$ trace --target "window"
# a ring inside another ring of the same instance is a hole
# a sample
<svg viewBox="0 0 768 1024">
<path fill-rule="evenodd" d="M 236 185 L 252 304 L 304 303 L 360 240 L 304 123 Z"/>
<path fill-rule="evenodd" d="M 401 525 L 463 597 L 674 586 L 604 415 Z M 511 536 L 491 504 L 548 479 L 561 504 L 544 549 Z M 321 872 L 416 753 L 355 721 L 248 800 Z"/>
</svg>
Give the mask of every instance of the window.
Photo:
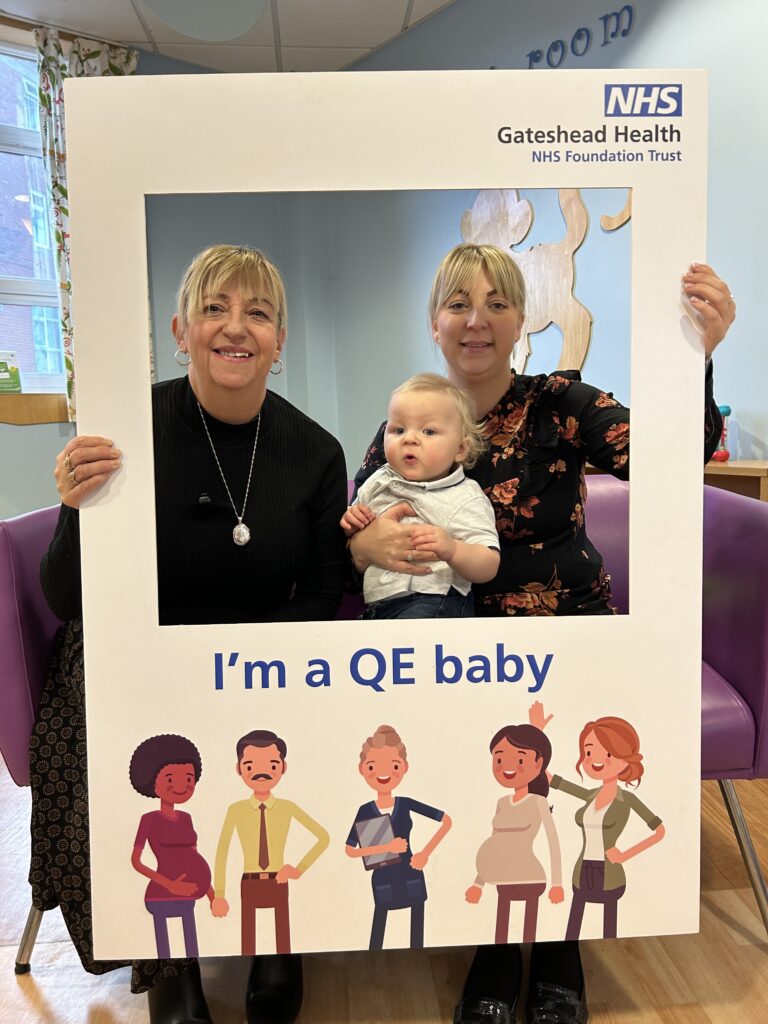
<svg viewBox="0 0 768 1024">
<path fill-rule="evenodd" d="M 33 49 L 0 42 L 0 350 L 15 354 L 22 391 L 26 393 L 63 393 L 66 389 L 61 333 L 58 310 L 58 283 L 56 279 L 54 241 L 49 210 L 47 182 L 40 149 L 37 91 L 37 61 Z"/>
</svg>

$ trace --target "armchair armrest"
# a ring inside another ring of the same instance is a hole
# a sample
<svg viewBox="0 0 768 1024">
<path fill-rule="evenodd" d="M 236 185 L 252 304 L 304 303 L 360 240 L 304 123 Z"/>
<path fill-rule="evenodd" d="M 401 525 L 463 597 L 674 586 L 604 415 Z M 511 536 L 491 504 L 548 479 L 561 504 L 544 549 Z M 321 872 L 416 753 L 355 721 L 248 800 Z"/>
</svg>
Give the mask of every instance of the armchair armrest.
<svg viewBox="0 0 768 1024">
<path fill-rule="evenodd" d="M 0 749 L 12 776 L 18 785 L 29 784 L 28 745 L 52 652 L 53 640 L 60 623 L 47 606 L 39 580 L 40 559 L 50 543 L 58 516 L 58 505 L 0 522 L 0 647 L 2 654 L 0 665 Z"/>
<path fill-rule="evenodd" d="M 750 707 L 755 721 L 755 776 L 768 777 L 768 503 L 710 486 L 704 486 L 704 533 L 702 658 L 730 683 Z"/>
</svg>

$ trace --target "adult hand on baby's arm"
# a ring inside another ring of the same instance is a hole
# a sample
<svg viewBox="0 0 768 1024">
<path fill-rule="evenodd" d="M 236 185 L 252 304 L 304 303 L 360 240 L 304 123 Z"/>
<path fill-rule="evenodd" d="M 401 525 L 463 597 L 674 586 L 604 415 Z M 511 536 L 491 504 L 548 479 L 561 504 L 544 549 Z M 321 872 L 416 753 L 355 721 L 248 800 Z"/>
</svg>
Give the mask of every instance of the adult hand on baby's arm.
<svg viewBox="0 0 768 1024">
<path fill-rule="evenodd" d="M 437 556 L 432 552 L 414 552 L 410 541 L 412 526 L 399 523 L 402 518 L 415 515 L 413 508 L 406 502 L 402 502 L 381 513 L 367 528 L 356 533 L 350 540 L 350 549 L 357 571 L 364 572 L 371 564 L 383 569 L 414 575 L 426 575 L 431 573 L 432 569 L 420 562 L 434 560 Z M 409 560 L 409 554 L 413 560 Z"/>
<path fill-rule="evenodd" d="M 367 505 L 356 504 L 348 507 L 341 519 L 340 524 L 347 537 L 351 537 L 356 533 L 364 529 L 377 518 Z"/>
</svg>

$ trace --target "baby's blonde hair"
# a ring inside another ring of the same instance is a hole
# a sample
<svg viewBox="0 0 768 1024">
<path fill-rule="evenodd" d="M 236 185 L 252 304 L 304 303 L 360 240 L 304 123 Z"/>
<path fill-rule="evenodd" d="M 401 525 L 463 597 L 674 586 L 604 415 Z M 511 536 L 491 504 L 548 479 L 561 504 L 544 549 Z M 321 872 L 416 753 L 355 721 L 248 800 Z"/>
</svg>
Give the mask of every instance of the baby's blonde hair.
<svg viewBox="0 0 768 1024">
<path fill-rule="evenodd" d="M 453 400 L 460 417 L 462 430 L 468 444 L 467 453 L 461 464 L 468 469 L 472 468 L 487 447 L 487 443 L 482 434 L 482 429 L 476 421 L 474 400 L 469 392 L 456 386 L 446 377 L 432 373 L 423 373 L 411 377 L 393 391 L 391 397 L 416 392 L 425 392 L 446 395 Z"/>
</svg>

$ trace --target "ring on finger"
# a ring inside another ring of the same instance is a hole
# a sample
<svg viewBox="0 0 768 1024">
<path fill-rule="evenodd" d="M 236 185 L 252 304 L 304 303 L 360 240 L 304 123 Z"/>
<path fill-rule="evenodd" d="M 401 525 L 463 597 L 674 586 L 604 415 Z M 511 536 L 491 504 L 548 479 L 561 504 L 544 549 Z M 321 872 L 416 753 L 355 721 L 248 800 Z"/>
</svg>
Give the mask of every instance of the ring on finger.
<svg viewBox="0 0 768 1024">
<path fill-rule="evenodd" d="M 69 454 L 67 454 L 64 460 L 64 465 L 67 471 L 70 472 L 74 469 Z"/>
<path fill-rule="evenodd" d="M 414 555 L 413 551 L 409 551 L 406 557 L 406 562 L 407 560 L 410 564 L 414 562 Z"/>
<path fill-rule="evenodd" d="M 734 294 L 731 292 L 729 292 L 729 305 L 734 304 L 735 300 Z"/>
<path fill-rule="evenodd" d="M 76 475 L 76 468 L 73 468 L 67 475 L 67 480 L 69 480 L 73 486 L 77 486 Z"/>
</svg>

